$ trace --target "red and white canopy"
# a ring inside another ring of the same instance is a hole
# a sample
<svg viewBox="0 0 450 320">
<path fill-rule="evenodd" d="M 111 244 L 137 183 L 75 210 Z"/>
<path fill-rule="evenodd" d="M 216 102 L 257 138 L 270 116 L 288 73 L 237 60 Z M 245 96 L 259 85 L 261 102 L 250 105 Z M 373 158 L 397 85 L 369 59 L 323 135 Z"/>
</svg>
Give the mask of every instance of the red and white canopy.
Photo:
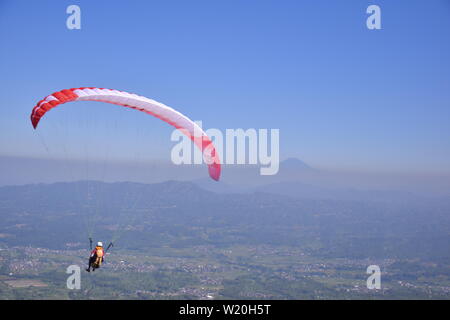
<svg viewBox="0 0 450 320">
<path fill-rule="evenodd" d="M 97 101 L 114 104 L 138 110 L 147 113 L 168 123 L 178 129 L 191 139 L 202 152 L 205 160 L 208 165 L 209 173 L 212 179 L 219 180 L 221 171 L 220 159 L 212 142 L 203 130 L 194 122 L 179 112 L 163 104 L 148 98 L 134 94 L 116 90 L 102 88 L 88 87 L 61 90 L 52 94 L 39 101 L 32 111 L 31 118 L 32 124 L 35 130 L 39 122 L 46 112 L 58 105 L 73 101 Z"/>
</svg>

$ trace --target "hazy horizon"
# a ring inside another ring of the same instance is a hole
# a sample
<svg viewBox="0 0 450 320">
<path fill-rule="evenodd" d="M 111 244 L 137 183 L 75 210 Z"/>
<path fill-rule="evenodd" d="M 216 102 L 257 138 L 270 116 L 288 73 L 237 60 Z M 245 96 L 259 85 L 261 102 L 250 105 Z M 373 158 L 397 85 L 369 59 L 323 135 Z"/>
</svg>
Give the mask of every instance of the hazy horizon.
<svg viewBox="0 0 450 320">
<path fill-rule="evenodd" d="M 0 156 L 0 171 L 2 178 L 0 182 L 0 186 L 63 182 L 84 181 L 122 182 L 157 183 L 171 180 L 199 182 L 201 186 L 214 191 L 236 192 L 251 191 L 255 188 L 268 187 L 274 184 L 283 184 L 287 187 L 318 188 L 327 188 L 329 192 L 342 190 L 381 191 L 410 192 L 423 196 L 436 196 L 441 197 L 450 195 L 450 175 L 432 173 L 384 172 L 373 172 L 338 170 L 316 167 L 312 164 L 303 162 L 296 158 L 289 158 L 300 162 L 300 167 L 281 161 L 280 172 L 274 176 L 259 176 L 259 165 L 223 165 L 223 175 L 220 182 L 209 182 L 204 165 L 174 165 L 168 160 L 151 160 L 145 159 L 138 162 L 112 160 L 106 161 L 91 161 L 60 159 L 10 157 Z"/>
</svg>

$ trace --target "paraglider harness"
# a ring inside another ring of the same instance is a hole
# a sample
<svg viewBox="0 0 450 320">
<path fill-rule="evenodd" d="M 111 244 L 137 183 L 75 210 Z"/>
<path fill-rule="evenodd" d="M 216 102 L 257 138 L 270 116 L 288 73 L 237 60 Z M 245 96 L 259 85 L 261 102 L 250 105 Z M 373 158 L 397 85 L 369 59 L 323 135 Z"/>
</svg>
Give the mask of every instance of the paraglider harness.
<svg viewBox="0 0 450 320">
<path fill-rule="evenodd" d="M 103 255 L 101 258 L 101 262 L 98 262 L 97 258 L 97 254 L 96 252 L 90 256 L 89 260 L 89 264 L 88 269 L 85 270 L 89 272 L 91 267 L 93 272 L 95 269 L 100 268 L 101 263 L 104 259 L 104 257 L 110 248 L 114 246 L 112 242 L 110 242 L 106 249 L 105 251 L 104 249 Z M 92 246 L 93 242 L 92 238 L 89 238 L 90 244 L 90 248 L 91 252 L 93 250 Z"/>
</svg>

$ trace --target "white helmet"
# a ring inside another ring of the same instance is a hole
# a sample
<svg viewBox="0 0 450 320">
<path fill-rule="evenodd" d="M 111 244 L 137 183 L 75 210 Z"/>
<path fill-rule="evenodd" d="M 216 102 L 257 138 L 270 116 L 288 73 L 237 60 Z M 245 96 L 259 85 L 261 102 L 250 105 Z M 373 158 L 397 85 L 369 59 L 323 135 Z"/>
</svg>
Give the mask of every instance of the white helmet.
<svg viewBox="0 0 450 320">
<path fill-rule="evenodd" d="M 103 246 L 102 242 L 98 242 L 97 245 L 98 246 L 102 247 Z"/>
</svg>

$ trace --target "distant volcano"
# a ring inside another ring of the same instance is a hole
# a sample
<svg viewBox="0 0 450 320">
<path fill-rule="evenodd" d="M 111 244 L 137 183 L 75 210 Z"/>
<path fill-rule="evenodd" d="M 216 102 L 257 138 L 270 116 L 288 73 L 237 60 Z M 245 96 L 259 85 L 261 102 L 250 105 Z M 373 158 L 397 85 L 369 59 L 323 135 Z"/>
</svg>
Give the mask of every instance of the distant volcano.
<svg viewBox="0 0 450 320">
<path fill-rule="evenodd" d="M 301 160 L 297 158 L 288 158 L 280 162 L 280 168 L 283 169 L 288 169 L 307 170 L 315 170 L 310 166 L 306 164 L 306 163 Z"/>
</svg>

